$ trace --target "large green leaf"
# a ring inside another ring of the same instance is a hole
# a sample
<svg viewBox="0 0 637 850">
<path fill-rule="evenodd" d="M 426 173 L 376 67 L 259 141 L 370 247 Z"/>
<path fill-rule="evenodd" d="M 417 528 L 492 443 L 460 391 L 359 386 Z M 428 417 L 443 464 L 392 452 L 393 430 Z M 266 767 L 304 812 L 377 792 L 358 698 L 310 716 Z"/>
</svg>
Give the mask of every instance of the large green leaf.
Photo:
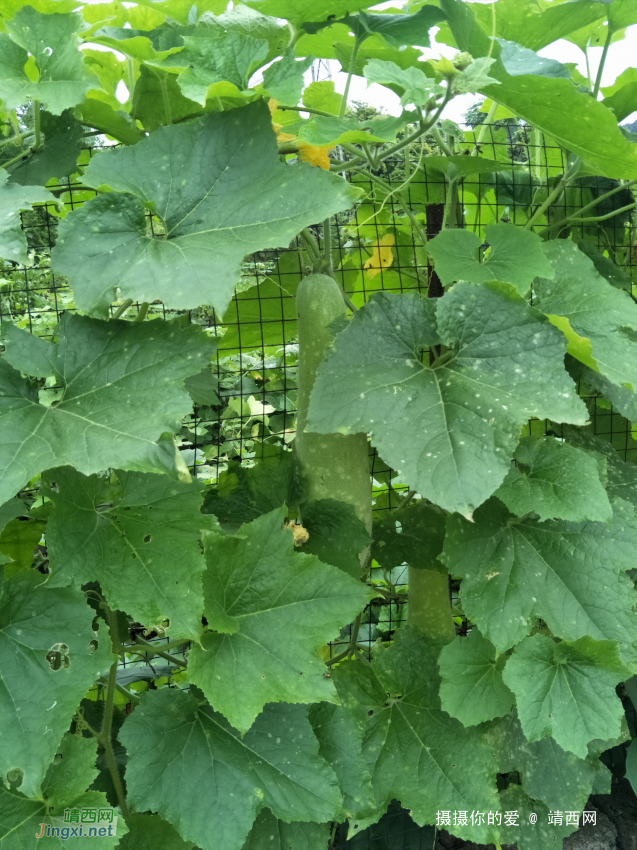
<svg viewBox="0 0 637 850">
<path fill-rule="evenodd" d="M 628 293 L 614 287 L 597 272 L 592 261 L 573 243 L 567 240 L 556 240 L 544 243 L 544 251 L 555 269 L 555 280 L 551 281 L 540 278 L 535 287 L 539 299 L 538 306 L 546 315 L 565 318 L 576 334 L 590 341 L 590 350 L 600 372 L 616 384 L 629 383 L 637 387 L 637 306 Z"/>
<path fill-rule="evenodd" d="M 288 823 L 277 819 L 268 809 L 264 809 L 259 814 L 247 838 L 242 850 L 325 850 L 329 840 L 330 830 L 329 824 L 307 823 L 298 822 Z"/>
<path fill-rule="evenodd" d="M 184 96 L 202 106 L 206 103 L 210 86 L 226 81 L 237 88 L 237 93 L 247 89 L 250 77 L 254 70 L 263 64 L 267 57 L 269 48 L 266 40 L 253 38 L 234 31 L 226 33 L 222 32 L 213 38 L 191 37 L 184 37 L 185 50 L 168 60 L 170 64 L 184 65 L 185 69 L 179 76 L 177 82 Z"/>
<path fill-rule="evenodd" d="M 183 309 L 211 303 L 221 315 L 225 311 L 240 276 L 240 263 L 246 254 L 265 248 L 286 246 L 303 227 L 349 207 L 360 193 L 341 178 L 305 164 L 292 168 L 280 163 L 269 111 L 263 102 L 158 130 L 134 147 L 109 151 L 93 158 L 83 178 L 89 186 L 109 185 L 115 192 L 98 196 L 62 221 L 52 259 L 55 270 L 67 275 L 74 288 L 78 308 L 104 316 L 117 285 L 124 296 L 149 301 L 160 298 L 171 307 Z M 145 209 L 150 208 L 161 223 L 156 237 L 149 233 Z"/>
<path fill-rule="evenodd" d="M 501 84 L 481 89 L 481 93 L 510 109 L 538 129 L 547 133 L 562 147 L 583 158 L 600 175 L 615 178 L 632 178 L 637 168 L 637 147 L 629 142 L 619 130 L 614 114 L 606 107 L 586 93 L 580 93 L 570 80 L 527 75 L 515 77 L 508 75 L 500 59 L 488 71 Z M 473 57 L 500 56 L 500 49 L 476 24 L 472 5 L 458 0 L 441 0 L 440 4 L 447 17 L 459 49 L 469 52 Z M 519 37 L 517 42 L 524 43 Z"/>
<path fill-rule="evenodd" d="M 590 452 L 595 456 L 602 455 L 606 463 L 607 471 L 606 489 L 609 496 L 622 499 L 630 503 L 637 509 L 637 464 L 622 460 L 610 441 L 599 438 L 589 431 L 573 428 L 566 426 L 563 433 L 566 440 L 573 445 Z"/>
<path fill-rule="evenodd" d="M 64 808 L 110 808 L 105 794 L 93 791 L 66 800 L 59 806 L 51 811 L 46 801 L 28 799 L 17 790 L 0 787 L 0 809 L 3 815 L 0 827 L 0 850 L 61 850 L 66 847 L 70 850 L 84 850 L 87 846 L 83 838 L 91 838 L 89 846 L 98 850 L 111 850 L 122 847 L 119 842 L 121 838 L 126 838 L 127 828 L 123 818 L 118 817 L 116 833 L 111 824 L 103 824 L 101 828 L 111 828 L 113 834 L 102 837 L 89 834 L 89 824 L 79 825 L 74 823 L 63 823 Z M 46 829 L 49 824 L 59 830 L 58 835 L 47 836 Z M 42 832 L 42 824 L 46 825 L 43 838 L 36 838 Z M 73 829 L 77 829 L 77 836 L 73 835 Z"/>
<path fill-rule="evenodd" d="M 519 771 L 524 789 L 531 799 L 540 800 L 551 810 L 577 810 L 582 811 L 585 807 L 597 776 L 608 769 L 592 753 L 582 760 L 573 753 L 565 750 L 550 736 L 531 743 L 525 738 L 517 714 L 513 712 L 491 727 L 486 734 L 487 739 L 494 748 L 500 774 Z"/>
<path fill-rule="evenodd" d="M 505 715 L 510 711 L 514 701 L 513 695 L 502 679 L 502 672 L 506 659 L 505 655 L 497 658 L 495 647 L 479 633 L 477 629 L 473 628 L 468 638 L 456 637 L 455 641 L 442 648 L 438 662 L 442 681 L 440 687 L 440 696 L 442 708 L 448 713 L 462 722 L 464 726 L 474 726 L 491 719 Z"/>
<path fill-rule="evenodd" d="M 358 579 L 361 575 L 361 561 L 358 555 L 369 547 L 371 540 L 364 523 L 358 518 L 353 505 L 331 499 L 320 499 L 304 503 L 302 510 L 302 524 L 309 534 L 309 539 L 303 545 L 303 552 L 317 556 L 322 562 L 338 567 Z"/>
<path fill-rule="evenodd" d="M 42 794 L 49 806 L 58 807 L 67 801 L 85 793 L 99 772 L 95 764 L 97 756 L 97 740 L 93 738 L 87 738 L 67 733 L 57 749 L 56 758 L 54 762 L 49 768 L 42 785 Z"/>
<path fill-rule="evenodd" d="M 0 535 L 0 563 L 5 562 L 4 575 L 8 577 L 18 571 L 31 569 L 34 558 L 35 549 L 40 541 L 45 524 L 33 518 L 16 518 L 9 522 Z M 24 507 L 21 513 L 26 514 Z"/>
<path fill-rule="evenodd" d="M 605 489 L 600 480 L 597 461 L 594 457 L 552 437 L 538 438 L 527 437 L 520 441 L 515 453 L 516 465 L 511 468 L 504 481 L 495 494 L 511 512 L 520 517 L 533 511 L 542 520 L 554 518 L 575 521 L 589 520 L 602 522 L 611 519 L 613 512 Z"/>
<path fill-rule="evenodd" d="M 479 283 L 490 280 L 498 280 L 513 284 L 522 296 L 527 293 L 535 276 L 550 278 L 555 276 L 551 264 L 542 251 L 542 243 L 537 235 L 514 225 L 498 223 L 488 225 L 485 229 L 485 238 L 490 247 L 488 255 L 480 261 L 480 251 L 482 240 L 479 235 L 470 230 L 458 229 L 446 229 L 427 243 L 427 250 L 434 259 L 437 274 L 445 285 L 457 280 L 463 280 Z"/>
<path fill-rule="evenodd" d="M 347 709 L 341 706 L 323 702 L 310 707 L 309 718 L 319 743 L 319 753 L 333 769 L 338 779 L 343 797 L 343 815 L 353 819 L 365 818 L 374 812 L 378 807 L 375 800 L 371 780 L 371 776 L 362 753 L 362 747 L 366 722 L 366 713 L 362 705 L 357 712 L 354 705 L 350 705 Z"/>
<path fill-rule="evenodd" d="M 473 12 L 485 32 L 491 36 L 495 22 L 495 35 L 520 44 L 535 51 L 588 25 L 604 20 L 608 10 L 603 0 L 577 0 L 568 4 L 560 3 L 543 8 L 532 0 L 498 0 L 497 10 L 494 17 L 492 4 L 482 4 Z"/>
<path fill-rule="evenodd" d="M 296 59 L 292 50 L 287 50 L 283 57 L 264 70 L 263 77 L 263 86 L 270 96 L 280 103 L 288 105 L 295 105 L 299 102 L 305 84 L 304 75 L 311 65 L 313 61 L 312 57 Z"/>
<path fill-rule="evenodd" d="M 557 60 L 541 57 L 535 52 L 515 42 L 498 38 L 497 40 L 501 47 L 501 60 L 508 74 L 512 76 L 531 75 L 570 79 L 570 74 L 568 68 Z"/>
<path fill-rule="evenodd" d="M 344 10 L 342 0 L 248 0 L 246 5 L 262 14 L 278 18 L 284 18 L 295 24 L 300 24 L 310 21 L 323 21 L 342 14 Z M 375 5 L 375 0 L 351 0 L 346 7 L 349 12 L 354 12 Z"/>
<path fill-rule="evenodd" d="M 0 487 L 0 502 L 12 496 L 37 473 L 56 466 L 71 465 L 88 475 L 111 466 L 140 471 L 161 471 L 175 466 L 174 442 L 159 440 L 163 433 L 180 429 L 181 418 L 191 411 L 191 399 L 183 388 L 184 378 L 199 372 L 210 356 L 215 344 L 197 327 L 175 322 L 154 321 L 142 324 L 119 321 L 103 322 L 66 312 L 57 328 L 58 343 L 54 345 L 15 329 L 7 339 L 7 349 L 0 363 L 0 396 L 3 400 L 0 415 L 0 465 L 5 470 Z M 63 392 L 55 405 L 39 403 L 37 386 L 22 376 L 18 369 L 26 374 L 54 375 Z"/>
<path fill-rule="evenodd" d="M 69 466 L 48 471 L 46 478 L 46 492 L 54 506 L 47 525 L 46 540 L 52 575 L 47 585 L 54 587 L 98 581 L 110 608 L 126 611 L 149 630 L 156 626 L 165 627 L 168 618 L 170 636 L 198 640 L 201 634 L 201 617 L 203 610 L 201 575 L 206 566 L 198 543 L 201 531 L 215 527 L 214 518 L 200 514 L 202 486 L 196 482 L 182 483 L 167 476 L 119 471 L 108 478 L 96 475 L 86 477 Z"/>
<path fill-rule="evenodd" d="M 225 471 L 221 473 L 215 486 L 211 487 L 205 495 L 203 512 L 215 514 L 222 524 L 235 530 L 241 525 L 284 505 L 298 504 L 300 493 L 293 453 L 278 446 L 261 443 L 256 453 L 254 466 L 249 467 L 232 460 Z"/>
<path fill-rule="evenodd" d="M 222 712 L 241 733 L 248 730 L 265 703 L 280 700 L 299 702 L 337 701 L 336 693 L 317 651 L 356 616 L 375 593 L 337 568 L 321 563 L 316 557 L 294 553 L 292 532 L 282 526 L 287 512 L 283 506 L 241 527 L 234 537 L 211 532 L 204 535 L 204 548 L 208 566 L 203 578 L 205 604 L 204 611 L 210 629 L 189 653 L 188 674 L 190 680 L 201 688 L 215 709 Z"/>
<path fill-rule="evenodd" d="M 10 176 L 6 170 L 0 168 L 0 258 L 25 265 L 29 265 L 26 236 L 21 226 L 20 211 L 32 209 L 32 204 L 47 203 L 59 204 L 57 199 L 47 190 L 39 186 L 22 186 L 17 183 L 7 182 Z"/>
<path fill-rule="evenodd" d="M 3 745 L 0 751 L 0 770 L 4 780 L 8 771 L 20 771 L 23 777 L 19 791 L 29 797 L 38 797 L 42 781 L 82 697 L 113 659 L 106 629 L 98 635 L 91 628 L 94 613 L 79 590 L 74 588 L 52 589 L 40 585 L 44 577 L 36 571 L 25 571 L 4 582 L 0 606 L 0 663 L 2 670 L 0 689 L 1 720 L 0 729 Z"/>
<path fill-rule="evenodd" d="M 11 169 L 10 181 L 24 185 L 31 184 L 45 184 L 53 177 L 66 177 L 76 169 L 76 161 L 80 152 L 84 129 L 78 120 L 74 117 L 73 110 L 68 110 L 56 117 L 42 109 L 40 119 L 43 147 Z"/>
<path fill-rule="evenodd" d="M 379 564 L 388 569 L 407 563 L 411 568 L 446 571 L 437 561 L 442 550 L 444 541 L 446 517 L 442 511 L 423 501 L 419 501 L 394 510 L 388 511 L 378 519 L 378 509 L 374 511 L 374 522 L 372 555 Z"/>
<path fill-rule="evenodd" d="M 577 825 L 567 825 L 565 816 L 561 824 L 549 823 L 549 808 L 539 801 L 530 799 L 524 792 L 520 786 L 511 784 L 500 795 L 501 805 L 504 810 L 516 813 L 518 817 L 509 824 L 502 827 L 503 841 L 510 843 L 514 842 L 519 850 L 545 850 L 549 847 L 559 847 L 562 840 L 577 830 Z M 537 817 L 533 820 L 529 817 L 533 814 Z"/>
<path fill-rule="evenodd" d="M 335 347 L 319 368 L 310 404 L 308 431 L 350 433 L 369 431 L 383 459 L 403 475 L 410 487 L 442 507 L 469 516 L 499 485 L 505 476 L 523 424 L 530 416 L 583 423 L 587 416 L 583 403 L 574 396 L 573 385 L 563 368 L 564 342 L 538 312 L 528 307 L 510 286 L 494 283 L 476 285 L 461 283 L 435 302 L 408 295 L 376 294 L 336 339 Z M 452 350 L 432 367 L 422 362 L 422 351 L 441 342 Z"/>
<path fill-rule="evenodd" d="M 341 24 L 346 24 L 355 34 L 360 42 L 372 35 L 380 35 L 387 44 L 394 48 L 403 48 L 407 45 L 430 46 L 429 30 L 435 25 L 443 21 L 445 16 L 437 6 L 425 5 L 413 14 L 377 14 L 362 12 L 357 15 L 347 15 L 342 19 L 335 21 L 331 19 L 323 24 L 305 26 L 306 30 L 313 33 L 325 27 Z"/>
<path fill-rule="evenodd" d="M 495 764 L 485 740 L 476 729 L 466 729 L 442 709 L 438 692 L 440 680 L 436 664 L 440 646 L 408 626 L 402 626 L 390 648 L 376 648 L 372 666 L 352 662 L 334 669 L 334 675 L 343 704 L 357 712 L 363 707 L 368 715 L 363 751 L 370 772 L 379 807 L 385 808 L 394 797 L 409 810 L 417 824 L 436 823 L 436 811 L 445 809 L 498 810 L 494 780 Z M 491 826 L 455 827 L 455 835 L 480 842 L 498 839 Z"/>
<path fill-rule="evenodd" d="M 558 643 L 541 633 L 527 638 L 516 646 L 504 669 L 503 678 L 506 685 L 515 693 L 521 725 L 527 740 L 531 742 L 550 736 L 564 749 L 584 758 L 588 755 L 587 743 L 597 738 L 602 739 L 617 737 L 620 733 L 624 707 L 615 693 L 616 684 L 628 677 L 629 672 L 620 659 L 618 644 L 612 641 L 598 641 L 586 635 L 574 642 L 563 641 Z"/>
<path fill-rule="evenodd" d="M 341 803 L 335 775 L 318 753 L 318 744 L 307 719 L 307 708 L 281 703 L 267 707 L 250 730 L 242 737 L 223 718 L 191 693 L 170 688 L 144 694 L 140 704 L 126 721 L 119 736 L 128 753 L 126 779 L 130 803 L 136 810 L 157 812 L 174 826 L 184 839 L 193 841 L 204 850 L 241 850 L 257 814 L 267 806 L 281 820 L 329 821 L 336 815 Z"/>
<path fill-rule="evenodd" d="M 28 512 L 24 502 L 18 499 L 11 499 L 0 506 L 0 565 L 9 562 L 14 556 L 6 550 L 6 541 L 2 540 L 4 531 L 7 527 L 11 528 L 13 522 L 18 517 Z"/>
<path fill-rule="evenodd" d="M 29 5 L 19 9 L 11 21 L 4 21 L 5 33 L 0 34 L 0 95 L 6 108 L 12 109 L 31 101 L 40 101 L 52 115 L 60 115 L 65 109 L 75 106 L 83 101 L 89 89 L 99 87 L 98 79 L 85 67 L 82 52 L 78 49 L 80 41 L 78 34 L 84 25 L 81 14 L 42 14 Z M 25 68 L 30 53 L 34 67 Z M 37 70 L 37 81 L 32 81 L 33 70 Z"/>
<path fill-rule="evenodd" d="M 183 94 L 174 75 L 166 73 L 160 70 L 154 70 L 142 65 L 140 69 L 140 74 L 135 84 L 131 113 L 135 120 L 141 122 L 146 131 L 153 132 L 159 127 L 200 115 L 203 111 L 200 105 Z M 83 103 L 82 109 L 86 108 Z"/>
<path fill-rule="evenodd" d="M 169 850 L 193 850 L 194 846 L 192 842 L 183 840 L 173 826 L 156 815 L 144 814 L 132 814 L 127 819 L 127 825 L 130 831 L 121 841 L 117 850 Z"/>
<path fill-rule="evenodd" d="M 515 519 L 496 498 L 476 511 L 473 524 L 458 516 L 449 518 L 442 559 L 451 574 L 464 576 L 462 587 L 463 609 L 500 651 L 508 649 L 528 634 L 536 617 L 541 617 L 555 635 L 571 641 L 587 635 L 600 639 L 618 640 L 627 658 L 634 658 L 633 645 L 637 639 L 635 619 L 635 591 L 624 571 L 633 568 L 637 558 L 637 523 L 632 505 L 618 499 L 613 502 L 614 516 L 609 524 L 588 522 L 574 523 L 558 520 L 542 522 L 531 518 Z"/>
</svg>

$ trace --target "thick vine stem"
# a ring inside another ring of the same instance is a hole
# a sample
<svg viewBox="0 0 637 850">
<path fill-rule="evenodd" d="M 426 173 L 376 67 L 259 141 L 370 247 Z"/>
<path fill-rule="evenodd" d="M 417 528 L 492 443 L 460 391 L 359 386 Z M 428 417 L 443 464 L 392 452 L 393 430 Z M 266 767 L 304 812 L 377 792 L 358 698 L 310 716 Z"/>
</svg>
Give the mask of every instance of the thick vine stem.
<svg viewBox="0 0 637 850">
<path fill-rule="evenodd" d="M 637 180 L 634 179 L 629 181 L 623 182 L 618 186 L 601 195 L 594 199 L 583 207 L 573 213 L 573 216 L 581 216 L 585 212 L 593 208 L 603 201 L 621 191 L 637 185 Z M 563 219 L 550 225 L 538 232 L 538 235 L 543 236 L 552 230 L 570 222 L 572 220 L 572 216 L 568 216 Z M 619 210 L 614 211 L 608 216 L 611 217 L 622 211 L 626 211 L 626 207 Z"/>
<path fill-rule="evenodd" d="M 606 60 L 612 39 L 613 33 L 609 22 L 608 26 L 608 30 L 605 41 L 602 54 L 598 68 L 592 96 L 597 99 L 601 85 L 601 82 Z"/>
<path fill-rule="evenodd" d="M 529 231 L 535 222 L 546 210 L 550 205 L 556 201 L 568 184 L 576 175 L 581 164 L 581 160 L 578 158 L 571 167 L 567 170 L 558 184 L 536 211 L 535 211 L 523 227 Z"/>
<path fill-rule="evenodd" d="M 363 40 L 356 36 L 348 69 L 348 73 L 338 117 L 342 119 L 344 116 L 347 108 L 347 104 L 352 76 L 353 76 L 359 49 Z"/>
<path fill-rule="evenodd" d="M 133 299 L 126 299 L 117 309 L 114 313 L 111 318 L 114 320 L 119 319 L 130 307 L 133 303 Z"/>
<path fill-rule="evenodd" d="M 408 601 L 407 622 L 420 630 L 429 637 L 436 638 L 441 638 L 451 641 L 456 637 L 455 626 L 452 616 L 449 595 L 449 575 L 436 570 L 418 569 L 408 566 Z"/>
<path fill-rule="evenodd" d="M 34 142 L 34 150 L 38 150 L 41 146 L 40 112 L 40 103 L 37 99 L 33 102 L 34 116 L 34 133 L 35 137 Z"/>
<path fill-rule="evenodd" d="M 112 745 L 112 721 L 116 688 L 117 661 L 110 668 L 104 712 L 103 727 L 97 739 L 103 748 L 121 811 L 125 819 L 130 816 L 123 787 L 117 766 Z"/>
<path fill-rule="evenodd" d="M 149 306 L 149 302 L 142 302 L 140 306 L 138 314 L 134 322 L 141 322 L 145 319 L 148 312 Z"/>
</svg>

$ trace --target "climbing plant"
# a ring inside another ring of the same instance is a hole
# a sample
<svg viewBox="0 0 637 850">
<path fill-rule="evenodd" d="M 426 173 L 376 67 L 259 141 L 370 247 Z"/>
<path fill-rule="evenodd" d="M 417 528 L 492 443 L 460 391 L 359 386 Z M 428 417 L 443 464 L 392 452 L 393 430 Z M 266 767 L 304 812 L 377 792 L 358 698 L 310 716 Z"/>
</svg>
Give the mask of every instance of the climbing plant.
<svg viewBox="0 0 637 850">
<path fill-rule="evenodd" d="M 602 89 L 605 60 L 637 17 L 633 0 L 471 3 L 443 0 L 374 10 L 371 0 L 245 0 L 143 0 L 82 5 L 81 0 L 4 0 L 0 21 L 0 254 L 3 264 L 0 376 L 0 849 L 85 845 L 136 850 L 326 850 L 348 820 L 350 836 L 377 823 L 394 799 L 421 825 L 435 825 L 467 840 L 541 850 L 578 829 L 590 793 L 608 793 L 611 775 L 599 755 L 630 740 L 622 703 L 637 672 L 637 469 L 594 424 L 598 405 L 637 423 L 637 307 L 631 295 L 633 188 L 637 181 L 636 137 L 620 125 L 637 104 L 633 69 Z M 298 409 L 293 425 L 285 421 L 286 354 L 272 353 L 263 377 L 234 354 L 275 345 L 274 332 L 298 347 Z M 362 612 L 378 601 L 407 601 L 407 614 L 367 652 L 360 642 Z M 353 78 L 385 86 L 401 99 L 397 117 L 348 108 Z M 593 74 L 540 56 L 537 51 L 561 38 L 604 50 Z M 62 319 L 52 324 L 50 294 L 39 294 L 44 313 L 32 323 L 12 281 L 20 268 L 32 269 L 33 280 L 51 284 Z M 226 403 L 221 425 L 203 450 L 185 450 L 196 410 L 217 406 Z M 448 103 L 467 93 L 483 96 L 485 121 L 465 132 L 445 116 Z M 269 312 L 292 253 L 294 314 Z M 402 265 L 409 282 L 366 298 L 364 281 Z M 342 95 L 330 80 L 311 81 L 309 68 L 322 58 L 347 74 Z M 370 486 L 370 451 L 379 461 L 396 510 Z M 247 255 L 267 274 L 256 315 L 245 297 L 254 287 Z M 267 404 L 235 391 L 239 379 L 270 384 Z M 35 219 L 49 228 L 51 273 L 39 263 L 48 250 L 29 230 Z M 432 27 L 453 58 L 424 58 Z M 407 592 L 374 575 L 407 565 Z M 227 355 L 216 377 L 209 367 L 222 345 Z M 637 774 L 637 751 L 629 747 L 626 765 Z M 461 588 L 452 609 L 449 579 Z M 342 629 L 344 650 L 329 654 Z"/>
</svg>

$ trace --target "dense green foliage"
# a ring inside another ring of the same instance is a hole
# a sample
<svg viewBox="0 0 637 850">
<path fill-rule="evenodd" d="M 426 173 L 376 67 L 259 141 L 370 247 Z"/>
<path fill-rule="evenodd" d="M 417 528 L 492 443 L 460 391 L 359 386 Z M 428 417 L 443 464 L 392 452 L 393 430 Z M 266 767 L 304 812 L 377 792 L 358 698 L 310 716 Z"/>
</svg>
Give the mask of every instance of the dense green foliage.
<svg viewBox="0 0 637 850">
<path fill-rule="evenodd" d="M 637 422 L 637 317 L 630 270 L 637 144 L 619 124 L 637 104 L 634 68 L 601 90 L 604 59 L 637 16 L 633 0 L 499 0 L 494 4 L 413 0 L 400 9 L 372 10 L 373 0 L 217 0 L 82 4 L 81 0 L 5 0 L 0 11 L 0 316 L 0 850 L 62 847 L 67 838 L 39 833 L 42 824 L 63 824 L 65 810 L 117 808 L 118 834 L 93 838 L 96 850 L 327 850 L 348 820 L 350 835 L 375 825 L 396 799 L 419 825 L 445 826 L 464 839 L 542 850 L 578 829 L 550 813 L 585 809 L 589 794 L 610 791 L 610 774 L 599 755 L 629 740 L 622 700 L 637 692 L 637 467 L 615 451 L 626 447 L 598 426 L 595 411 L 610 408 L 628 433 Z M 595 79 L 536 52 L 560 38 L 605 49 Z M 385 86 L 400 98 L 400 116 L 347 105 L 352 77 Z M 377 599 L 407 609 L 365 654 L 360 615 Z M 449 101 L 468 92 L 487 98 L 465 132 L 443 115 Z M 307 82 L 315 58 L 337 61 L 348 76 L 343 96 L 330 81 Z M 434 25 L 438 41 L 458 50 L 453 59 L 423 59 Z M 625 765 L 637 788 L 637 750 L 632 742 Z M 25 295 L 16 282 L 25 266 L 34 292 Z M 397 589 L 395 571 L 407 568 L 409 591 Z M 370 486 L 368 440 L 378 456 Z M 377 274 L 387 289 L 366 297 Z M 55 244 L 49 255 L 36 220 Z M 255 252 L 289 248 L 274 260 Z M 461 587 L 452 611 L 450 578 Z M 219 424 L 200 426 L 213 409 Z M 339 635 L 346 649 L 329 657 Z"/>
</svg>

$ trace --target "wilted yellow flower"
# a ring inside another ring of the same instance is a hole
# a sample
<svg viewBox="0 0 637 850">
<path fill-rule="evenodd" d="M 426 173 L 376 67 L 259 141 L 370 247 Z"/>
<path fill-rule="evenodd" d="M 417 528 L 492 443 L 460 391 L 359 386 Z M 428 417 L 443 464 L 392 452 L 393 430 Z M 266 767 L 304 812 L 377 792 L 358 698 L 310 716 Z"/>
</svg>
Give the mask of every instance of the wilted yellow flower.
<svg viewBox="0 0 637 850">
<path fill-rule="evenodd" d="M 395 238 L 393 234 L 385 234 L 380 240 L 372 244 L 372 256 L 368 258 L 364 265 L 368 277 L 372 278 L 379 274 L 382 270 L 390 267 L 393 262 L 393 253 L 391 248 L 395 243 Z"/>
</svg>

